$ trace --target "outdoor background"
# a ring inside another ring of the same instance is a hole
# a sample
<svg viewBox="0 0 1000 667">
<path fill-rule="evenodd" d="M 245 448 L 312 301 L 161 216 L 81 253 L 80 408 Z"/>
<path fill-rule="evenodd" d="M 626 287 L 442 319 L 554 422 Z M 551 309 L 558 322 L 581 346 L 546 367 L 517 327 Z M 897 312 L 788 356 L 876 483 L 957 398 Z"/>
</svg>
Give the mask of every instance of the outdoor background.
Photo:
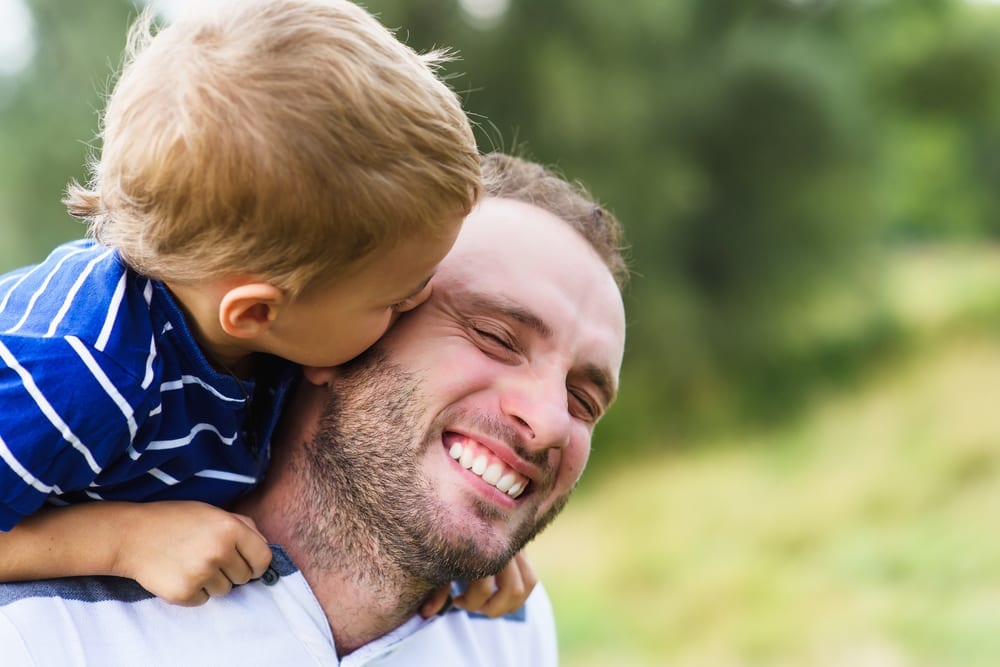
<svg viewBox="0 0 1000 667">
<path fill-rule="evenodd" d="M 1000 665 L 1000 257 L 1000 6 L 954 0 L 372 0 L 366 5 L 413 47 L 454 46 L 462 58 L 447 70 L 478 126 L 481 149 L 517 150 L 586 183 L 626 223 L 635 275 L 627 296 L 629 339 L 620 400 L 597 429 L 591 466 L 565 516 L 529 549 L 557 608 L 564 665 L 967 667 Z M 85 177 L 83 165 L 135 6 L 127 0 L 0 0 L 0 271 L 41 259 L 53 244 L 83 234 L 58 202 L 68 179 Z"/>
</svg>

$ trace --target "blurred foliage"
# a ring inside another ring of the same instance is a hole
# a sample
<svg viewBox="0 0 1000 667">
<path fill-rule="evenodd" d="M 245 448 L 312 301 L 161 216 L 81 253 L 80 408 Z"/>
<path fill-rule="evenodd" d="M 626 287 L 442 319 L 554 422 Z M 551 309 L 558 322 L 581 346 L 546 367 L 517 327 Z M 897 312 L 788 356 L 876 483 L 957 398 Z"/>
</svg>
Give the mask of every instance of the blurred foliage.
<svg viewBox="0 0 1000 667">
<path fill-rule="evenodd" d="M 994 337 L 969 334 L 948 337 L 859 390 L 810 407 L 802 420 L 759 434 L 704 442 L 700 448 L 586 480 L 588 488 L 528 550 L 554 603 L 560 635 L 561 663 L 567 667 L 615 666 L 740 667 L 986 667 L 999 664 L 1000 646 L 994 623 L 1000 608 L 999 543 L 993 538 L 992 509 L 1000 509 L 1000 458 L 995 451 L 1000 415 L 992 406 L 1000 383 L 1000 351 Z"/>
<path fill-rule="evenodd" d="M 628 295 L 629 341 L 620 402 L 599 429 L 595 458 L 609 460 L 625 448 L 611 443 L 663 448 L 749 422 L 765 423 L 798 413 L 816 389 L 851 379 L 895 352 L 905 335 L 887 303 L 884 254 L 898 246 L 931 241 L 1000 238 L 1000 196 L 992 186 L 1000 172 L 1000 14 L 988 6 L 943 0 L 627 0 L 513 0 L 495 19 L 474 19 L 457 0 L 370 0 L 365 4 L 417 50 L 449 45 L 461 55 L 446 71 L 477 123 L 481 148 L 519 151 L 581 179 L 625 221 L 636 275 Z M 60 211 L 59 196 L 68 179 L 82 177 L 86 146 L 95 137 L 102 92 L 120 56 L 127 20 L 136 10 L 127 0 L 27 0 L 35 19 L 36 57 L 26 72 L 0 81 L 0 201 L 0 270 L 40 258 L 52 244 L 83 232 Z M 467 0 L 467 8 L 505 5 Z"/>
<path fill-rule="evenodd" d="M 85 161 L 98 129 L 98 115 L 110 80 L 119 63 L 130 16 L 136 15 L 135 7 L 127 0 L 105 0 L 82 3 L 67 3 L 60 0 L 31 0 L 28 4 L 32 14 L 35 45 L 34 57 L 26 70 L 6 79 L 0 76 L 0 164 L 0 270 L 42 259 L 51 247 L 63 241 L 80 237 L 85 228 L 67 216 L 59 201 L 70 178 L 85 179 Z"/>
</svg>

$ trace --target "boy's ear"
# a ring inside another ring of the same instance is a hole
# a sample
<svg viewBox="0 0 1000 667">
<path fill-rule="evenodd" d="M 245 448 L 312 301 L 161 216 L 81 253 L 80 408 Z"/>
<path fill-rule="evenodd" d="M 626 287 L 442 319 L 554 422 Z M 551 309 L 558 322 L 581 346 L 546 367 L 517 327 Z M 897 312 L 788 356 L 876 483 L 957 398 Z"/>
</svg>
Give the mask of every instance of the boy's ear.
<svg viewBox="0 0 1000 667">
<path fill-rule="evenodd" d="M 248 282 L 229 289 L 220 300 L 219 309 L 220 326 L 227 335 L 243 339 L 254 338 L 266 332 L 286 301 L 286 295 L 281 289 L 267 282 Z"/>
</svg>

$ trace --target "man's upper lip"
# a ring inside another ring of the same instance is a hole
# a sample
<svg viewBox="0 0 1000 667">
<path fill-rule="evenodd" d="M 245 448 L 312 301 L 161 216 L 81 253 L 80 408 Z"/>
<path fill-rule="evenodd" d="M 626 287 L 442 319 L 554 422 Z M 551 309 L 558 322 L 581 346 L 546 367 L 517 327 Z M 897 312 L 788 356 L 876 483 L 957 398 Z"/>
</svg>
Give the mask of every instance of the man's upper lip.
<svg viewBox="0 0 1000 667">
<path fill-rule="evenodd" d="M 525 476 L 533 482 L 540 480 L 542 475 L 538 467 L 526 461 L 515 453 L 512 447 L 503 442 L 478 433 L 452 428 L 447 428 L 444 433 L 450 432 L 474 441 L 490 451 L 505 464 L 517 472 Z"/>
</svg>

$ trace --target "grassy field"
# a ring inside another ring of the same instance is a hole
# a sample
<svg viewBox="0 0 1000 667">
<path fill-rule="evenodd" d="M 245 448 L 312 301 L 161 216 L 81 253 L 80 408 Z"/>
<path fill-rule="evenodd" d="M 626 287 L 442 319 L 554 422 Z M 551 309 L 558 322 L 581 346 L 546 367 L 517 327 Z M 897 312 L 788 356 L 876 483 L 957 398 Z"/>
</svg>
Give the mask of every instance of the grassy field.
<svg viewBox="0 0 1000 667">
<path fill-rule="evenodd" d="M 993 252 L 912 254 L 900 259 L 891 276 L 894 304 L 916 340 L 911 352 L 866 377 L 861 386 L 831 394 L 816 402 L 798 421 L 766 433 L 737 433 L 653 460 L 642 460 L 584 485 L 562 517 L 528 549 L 552 597 L 559 623 L 563 665 L 569 667 L 650 665 L 725 666 L 975 667 L 1000 665 L 1000 545 L 994 522 L 1000 515 L 1000 338 L 994 308 L 1000 294 L 1000 255 Z"/>
</svg>

